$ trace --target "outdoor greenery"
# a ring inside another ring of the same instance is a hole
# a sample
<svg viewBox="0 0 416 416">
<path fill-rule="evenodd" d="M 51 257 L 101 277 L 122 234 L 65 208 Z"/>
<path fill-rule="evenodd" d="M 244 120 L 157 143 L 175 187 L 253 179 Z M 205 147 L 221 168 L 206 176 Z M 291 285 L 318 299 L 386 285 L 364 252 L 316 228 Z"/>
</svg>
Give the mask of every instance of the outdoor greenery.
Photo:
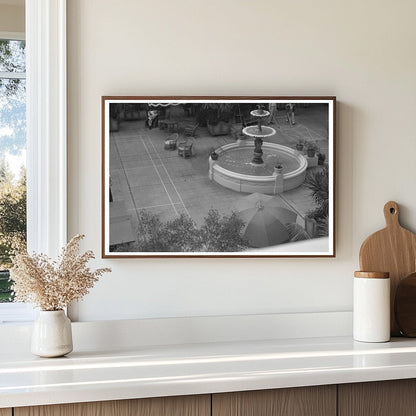
<svg viewBox="0 0 416 416">
<path fill-rule="evenodd" d="M 140 215 L 140 224 L 137 236 L 137 242 L 129 245 L 118 245 L 114 251 L 160 252 L 229 252 L 245 250 L 248 246 L 248 242 L 243 238 L 242 233 L 245 224 L 234 211 L 230 216 L 221 216 L 217 210 L 211 209 L 205 218 L 202 226 L 198 228 L 192 218 L 185 214 L 183 214 L 171 221 L 163 222 L 155 215 L 144 209 Z"/>
<path fill-rule="evenodd" d="M 228 103 L 206 103 L 198 105 L 196 114 L 197 120 L 200 125 L 207 125 L 205 124 L 215 125 L 222 121 L 226 122 L 230 121 L 236 111 L 237 105 Z"/>
<path fill-rule="evenodd" d="M 0 39 L 0 72 L 25 72 L 25 42 L 18 40 L 10 40 Z"/>
<path fill-rule="evenodd" d="M 13 298 L 8 270 L 11 266 L 11 255 L 15 246 L 26 242 L 26 173 L 24 169 L 24 151 L 26 144 L 26 82 L 24 78 L 0 78 L 0 302 L 9 302 Z M 25 41 L 0 40 L 0 72 L 9 73 L 25 73 Z"/>
<path fill-rule="evenodd" d="M 308 173 L 304 184 L 312 191 L 312 196 L 316 204 L 316 208 L 308 212 L 308 216 L 317 222 L 317 236 L 321 237 L 329 235 L 328 229 L 329 209 L 329 173 L 328 166 L 326 164 L 321 168 L 317 169 L 312 172 Z"/>
<path fill-rule="evenodd" d="M 329 234 L 329 217 L 327 214 L 326 216 L 317 220 L 317 236 L 321 237 L 330 235 Z"/>
<path fill-rule="evenodd" d="M 8 268 L 11 264 L 10 257 L 14 248 L 26 240 L 26 174 L 22 168 L 22 175 L 19 180 L 14 181 L 4 162 L 0 170 L 0 268 Z"/>
<path fill-rule="evenodd" d="M 0 303 L 9 302 L 13 299 L 13 297 L 9 275 L 9 271 L 7 270 L 0 270 Z"/>
<path fill-rule="evenodd" d="M 140 214 L 140 220 L 139 229 L 137 235 L 137 251 L 150 252 L 155 252 L 164 251 L 168 252 L 177 251 L 196 251 L 200 249 L 201 245 L 200 235 L 192 219 L 188 216 L 183 214 L 173 220 L 164 223 L 155 215 L 148 211 L 144 210 Z"/>
<path fill-rule="evenodd" d="M 249 103 L 243 103 L 237 104 L 224 102 L 226 103 L 212 103 L 196 104 L 196 117 L 198 122 L 201 126 L 205 126 L 207 123 L 211 125 L 216 125 L 221 121 L 228 122 L 233 119 L 234 115 L 240 115 L 245 117 L 249 117 L 250 113 L 253 109 L 253 104 Z"/>
<path fill-rule="evenodd" d="M 8 167 L 7 163 L 3 161 L 0 166 L 0 271 L 0 302 L 10 301 L 12 296 L 10 287 L 9 276 L 7 271 L 11 266 L 11 257 L 15 248 L 22 245 L 26 240 L 26 177 L 25 170 L 22 168 L 22 174 L 19 180 L 15 181 Z"/>
<path fill-rule="evenodd" d="M 230 216 L 220 216 L 217 210 L 210 209 L 201 230 L 203 243 L 203 251 L 212 252 L 227 252 L 240 251 L 248 247 L 248 242 L 243 238 L 242 233 L 245 223 L 238 217 L 237 213 L 232 212 Z"/>
</svg>

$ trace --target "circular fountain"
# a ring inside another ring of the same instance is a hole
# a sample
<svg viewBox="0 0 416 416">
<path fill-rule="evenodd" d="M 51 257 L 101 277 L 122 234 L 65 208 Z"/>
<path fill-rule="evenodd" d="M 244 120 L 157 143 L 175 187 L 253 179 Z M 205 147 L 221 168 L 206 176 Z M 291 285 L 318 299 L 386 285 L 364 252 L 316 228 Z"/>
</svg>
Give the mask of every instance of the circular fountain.
<svg viewBox="0 0 416 416">
<path fill-rule="evenodd" d="M 271 114 L 260 107 L 256 110 L 252 110 L 250 114 L 258 119 L 257 125 L 245 127 L 242 131 L 246 137 L 254 139 L 254 142 L 250 140 L 244 140 L 222 146 L 214 151 L 219 157 L 215 160 L 209 159 L 209 175 L 210 179 L 227 188 L 240 192 L 252 193 L 257 192 L 267 194 L 277 194 L 300 186 L 305 180 L 307 165 L 307 159 L 297 151 L 286 146 L 263 141 L 263 139 L 274 135 L 276 130 L 268 126 L 262 126 L 261 121 Z"/>
</svg>

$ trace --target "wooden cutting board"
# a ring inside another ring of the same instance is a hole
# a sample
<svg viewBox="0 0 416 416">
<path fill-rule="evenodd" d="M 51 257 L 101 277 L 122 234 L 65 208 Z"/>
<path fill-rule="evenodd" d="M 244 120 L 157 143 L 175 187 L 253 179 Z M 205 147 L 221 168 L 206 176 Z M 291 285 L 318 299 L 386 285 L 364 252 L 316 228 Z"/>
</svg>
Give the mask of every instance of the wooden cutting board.
<svg viewBox="0 0 416 416">
<path fill-rule="evenodd" d="M 368 237 L 362 244 L 359 257 L 361 271 L 381 271 L 390 273 L 391 287 L 391 336 L 397 336 L 401 334 L 394 318 L 394 303 L 397 286 L 401 280 L 416 270 L 416 234 L 412 233 L 401 226 L 399 220 L 399 208 L 397 202 L 391 201 L 385 204 L 384 209 L 384 214 L 386 222 L 386 228 L 376 232 Z"/>
</svg>

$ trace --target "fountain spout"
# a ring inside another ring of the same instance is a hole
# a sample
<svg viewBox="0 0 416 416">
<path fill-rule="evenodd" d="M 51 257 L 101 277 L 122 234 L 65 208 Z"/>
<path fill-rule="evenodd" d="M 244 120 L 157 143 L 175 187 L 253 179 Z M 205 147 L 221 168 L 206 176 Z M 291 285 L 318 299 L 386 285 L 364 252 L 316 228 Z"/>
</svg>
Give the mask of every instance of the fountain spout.
<svg viewBox="0 0 416 416">
<path fill-rule="evenodd" d="M 245 127 L 242 132 L 248 136 L 255 138 L 254 139 L 254 143 L 255 147 L 252 162 L 253 164 L 258 165 L 265 164 L 262 157 L 263 153 L 262 148 L 263 141 L 262 139 L 269 136 L 273 135 L 277 132 L 273 128 L 269 127 L 262 128 L 261 120 L 270 115 L 270 112 L 264 110 L 260 104 L 259 104 L 257 109 L 250 112 L 250 114 L 258 119 L 257 126 Z"/>
</svg>

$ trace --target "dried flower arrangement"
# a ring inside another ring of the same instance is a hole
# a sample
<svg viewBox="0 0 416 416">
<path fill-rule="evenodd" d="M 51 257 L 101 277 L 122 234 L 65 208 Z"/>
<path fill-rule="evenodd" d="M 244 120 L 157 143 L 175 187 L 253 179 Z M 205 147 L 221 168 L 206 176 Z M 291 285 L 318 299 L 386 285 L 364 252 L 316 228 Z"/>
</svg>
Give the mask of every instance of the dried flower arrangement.
<svg viewBox="0 0 416 416">
<path fill-rule="evenodd" d="M 12 288 L 15 294 L 15 301 L 32 303 L 38 306 L 41 310 L 50 311 L 59 310 L 69 305 L 72 301 L 80 299 L 87 294 L 102 274 L 112 270 L 108 268 L 103 268 L 92 271 L 87 266 L 88 261 L 94 258 L 93 251 L 88 251 L 83 254 L 78 254 L 80 242 L 85 235 L 76 235 L 63 249 L 57 261 L 54 261 L 44 254 L 35 254 L 29 255 L 25 249 L 17 253 L 12 260 L 13 266 L 10 272 L 10 278 L 14 282 Z"/>
</svg>

